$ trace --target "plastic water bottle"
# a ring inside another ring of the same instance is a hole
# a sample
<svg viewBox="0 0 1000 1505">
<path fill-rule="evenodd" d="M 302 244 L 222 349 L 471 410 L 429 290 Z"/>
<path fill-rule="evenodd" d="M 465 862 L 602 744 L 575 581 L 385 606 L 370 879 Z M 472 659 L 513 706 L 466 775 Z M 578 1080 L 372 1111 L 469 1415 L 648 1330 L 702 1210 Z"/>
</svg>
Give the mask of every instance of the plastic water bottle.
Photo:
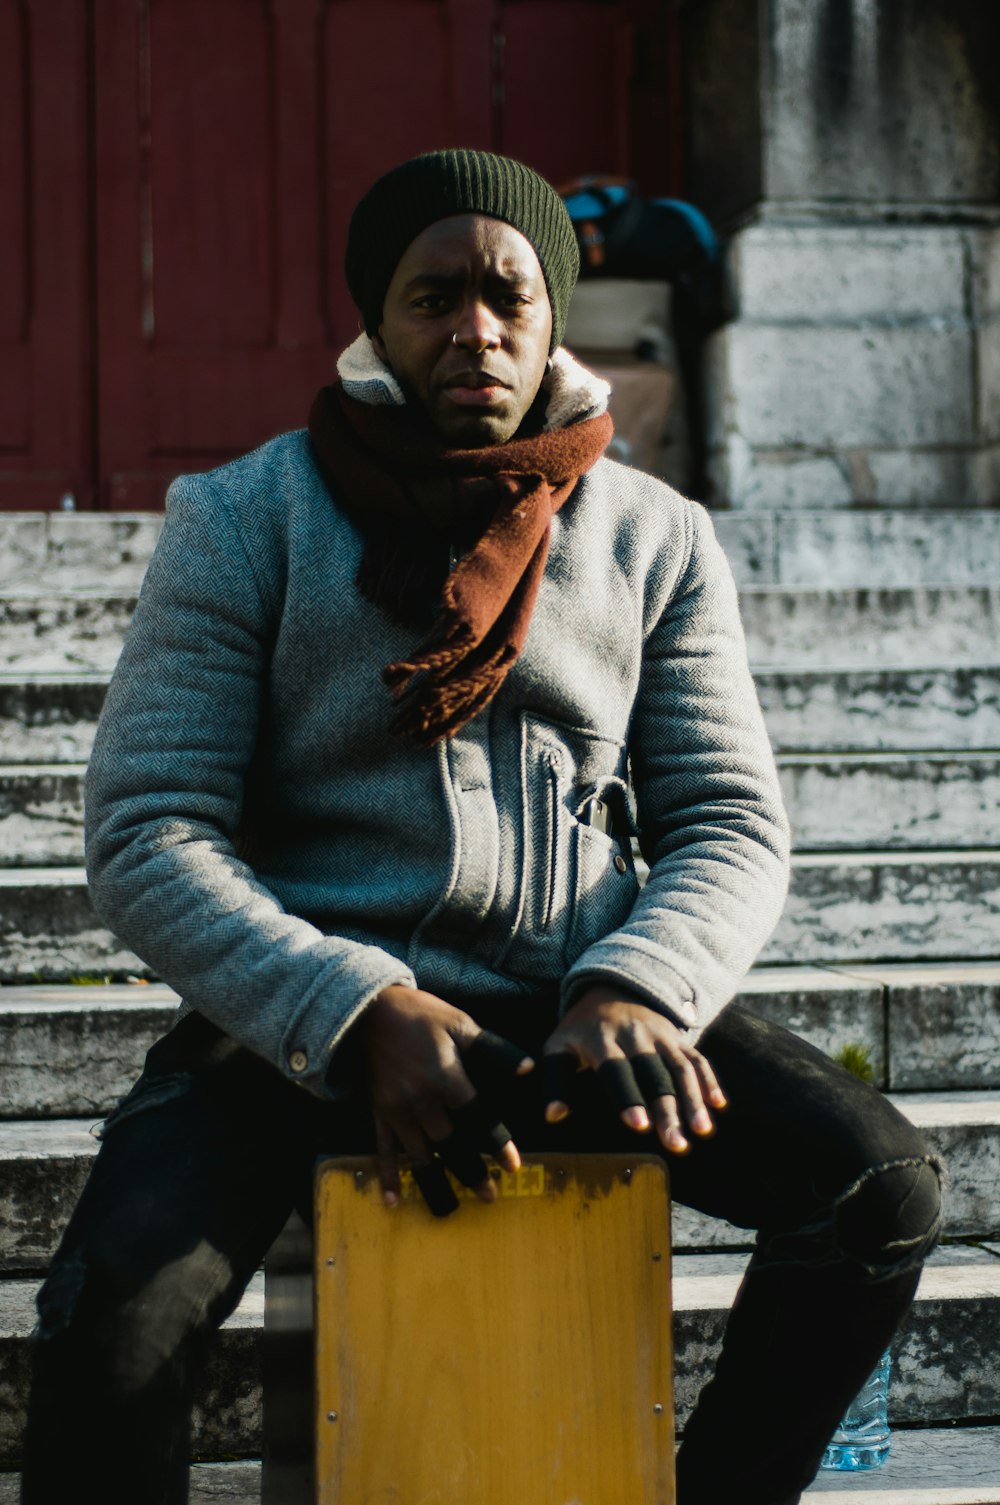
<svg viewBox="0 0 1000 1505">
<path fill-rule="evenodd" d="M 851 1471 L 876 1468 L 885 1463 L 890 1451 L 890 1432 L 887 1415 L 888 1386 L 890 1370 L 890 1354 L 888 1350 L 850 1407 L 824 1453 L 820 1466 L 824 1469 Z"/>
</svg>

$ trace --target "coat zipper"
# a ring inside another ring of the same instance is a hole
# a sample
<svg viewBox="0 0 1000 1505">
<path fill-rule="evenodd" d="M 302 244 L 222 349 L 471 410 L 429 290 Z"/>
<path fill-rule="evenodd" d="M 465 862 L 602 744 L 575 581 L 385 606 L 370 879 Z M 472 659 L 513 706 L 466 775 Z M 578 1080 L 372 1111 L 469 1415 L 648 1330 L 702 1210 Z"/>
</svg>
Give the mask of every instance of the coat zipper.
<svg viewBox="0 0 1000 1505">
<path fill-rule="evenodd" d="M 548 930 L 552 922 L 554 909 L 558 858 L 559 828 L 559 803 L 560 795 L 559 784 L 560 762 L 558 754 L 549 748 L 544 754 L 547 776 L 547 789 L 548 803 L 547 818 L 549 842 L 547 885 L 541 929 Z"/>
</svg>

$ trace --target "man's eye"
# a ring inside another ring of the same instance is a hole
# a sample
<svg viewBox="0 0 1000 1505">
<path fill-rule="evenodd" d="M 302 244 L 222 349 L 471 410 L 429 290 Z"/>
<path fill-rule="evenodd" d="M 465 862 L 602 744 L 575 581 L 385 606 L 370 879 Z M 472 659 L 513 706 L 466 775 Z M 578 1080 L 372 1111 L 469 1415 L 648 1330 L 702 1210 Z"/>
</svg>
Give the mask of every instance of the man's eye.
<svg viewBox="0 0 1000 1505">
<path fill-rule="evenodd" d="M 446 295 L 439 293 L 423 295 L 413 301 L 412 307 L 423 311 L 434 312 L 443 310 L 447 305 L 448 301 Z"/>
</svg>

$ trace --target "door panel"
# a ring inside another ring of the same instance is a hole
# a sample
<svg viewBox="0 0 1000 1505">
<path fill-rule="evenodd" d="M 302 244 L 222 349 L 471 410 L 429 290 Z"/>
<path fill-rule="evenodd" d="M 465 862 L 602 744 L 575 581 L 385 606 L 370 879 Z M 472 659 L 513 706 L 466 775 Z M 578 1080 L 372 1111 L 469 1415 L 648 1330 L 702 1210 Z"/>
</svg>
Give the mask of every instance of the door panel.
<svg viewBox="0 0 1000 1505">
<path fill-rule="evenodd" d="M 149 11 L 148 45 L 140 72 L 140 86 L 148 101 L 148 149 L 142 153 L 140 172 L 141 209 L 150 226 L 151 255 L 145 313 L 152 339 L 166 349 L 228 350 L 266 347 L 273 342 L 275 326 L 275 161 L 270 146 L 277 117 L 274 18 L 264 0 L 155 0 Z"/>
<path fill-rule="evenodd" d="M 681 192 L 676 10 L 662 0 L 498 0 L 498 28 L 502 39 L 501 102 L 496 149 L 527 161 L 557 185 L 588 172 L 636 178 L 641 191 L 649 196 Z"/>
<path fill-rule="evenodd" d="M 117 507 L 160 505 L 165 481 L 180 470 L 206 468 L 304 421 L 311 393 L 328 377 L 331 364 L 320 315 L 316 221 L 318 72 L 314 63 L 316 0 L 105 0 L 95 13 L 96 47 L 98 257 L 100 380 L 100 459 L 102 502 Z"/>
<path fill-rule="evenodd" d="M 90 384 L 91 337 L 88 316 L 89 266 L 86 185 L 86 47 L 84 7 L 74 0 L 0 0 L 0 387 L 0 508 L 55 507 L 63 493 L 72 492 L 82 504 L 88 502 L 92 466 Z"/>
<path fill-rule="evenodd" d="M 415 153 L 461 144 L 482 149 L 491 148 L 492 103 L 489 86 L 493 29 L 491 0 L 328 0 L 324 7 L 325 152 L 326 280 L 331 337 L 336 349 L 348 343 L 358 330 L 358 314 L 344 288 L 342 269 L 349 216 L 360 196 L 381 173 Z"/>
<path fill-rule="evenodd" d="M 586 172 L 618 174 L 628 173 L 627 75 L 622 76 L 629 36 L 619 7 L 604 0 L 508 0 L 502 5 L 503 49 L 503 115 L 499 151 L 528 161 L 556 184 Z"/>
</svg>

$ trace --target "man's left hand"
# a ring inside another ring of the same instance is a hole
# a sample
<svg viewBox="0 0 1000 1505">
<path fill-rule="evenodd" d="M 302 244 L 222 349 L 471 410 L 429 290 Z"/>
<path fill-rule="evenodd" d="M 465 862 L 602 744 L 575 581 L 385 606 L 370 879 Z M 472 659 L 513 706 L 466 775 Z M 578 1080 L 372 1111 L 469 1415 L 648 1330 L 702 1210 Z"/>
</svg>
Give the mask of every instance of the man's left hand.
<svg viewBox="0 0 1000 1505">
<path fill-rule="evenodd" d="M 545 1062 L 551 1085 L 546 1110 L 546 1121 L 556 1123 L 570 1114 L 569 1079 L 579 1069 L 593 1069 L 606 1088 L 611 1104 L 618 1109 L 623 1122 L 638 1133 L 654 1129 L 665 1150 L 682 1155 L 691 1147 L 684 1128 L 703 1138 L 714 1133 L 712 1110 L 723 1110 L 728 1103 L 708 1060 L 687 1040 L 686 1033 L 664 1016 L 623 991 L 602 985 L 589 988 L 569 1009 L 545 1045 Z"/>
</svg>

